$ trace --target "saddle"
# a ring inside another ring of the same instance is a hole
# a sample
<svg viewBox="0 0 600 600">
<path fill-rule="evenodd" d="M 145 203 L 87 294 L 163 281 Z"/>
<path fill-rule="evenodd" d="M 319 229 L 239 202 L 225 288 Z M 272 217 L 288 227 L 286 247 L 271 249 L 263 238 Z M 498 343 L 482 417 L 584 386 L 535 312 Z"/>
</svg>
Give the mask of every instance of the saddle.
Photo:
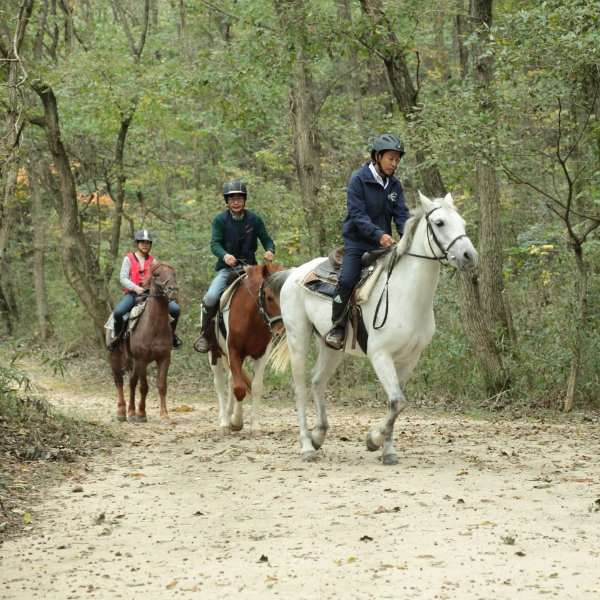
<svg viewBox="0 0 600 600">
<path fill-rule="evenodd" d="M 335 287 L 339 281 L 344 255 L 344 247 L 339 247 L 332 251 L 327 259 L 318 264 L 299 284 L 311 292 L 324 297 L 333 298 Z M 358 305 L 367 301 L 371 291 L 384 265 L 380 259 L 390 251 L 391 247 L 377 249 L 367 252 L 362 256 L 361 263 L 362 268 L 356 288 L 356 299 Z"/>
<path fill-rule="evenodd" d="M 247 273 L 243 270 L 236 270 L 229 273 L 227 277 L 226 282 L 227 287 L 221 295 L 220 300 L 220 312 L 226 309 L 227 305 L 233 294 L 236 289 L 243 279 L 247 277 Z"/>
</svg>

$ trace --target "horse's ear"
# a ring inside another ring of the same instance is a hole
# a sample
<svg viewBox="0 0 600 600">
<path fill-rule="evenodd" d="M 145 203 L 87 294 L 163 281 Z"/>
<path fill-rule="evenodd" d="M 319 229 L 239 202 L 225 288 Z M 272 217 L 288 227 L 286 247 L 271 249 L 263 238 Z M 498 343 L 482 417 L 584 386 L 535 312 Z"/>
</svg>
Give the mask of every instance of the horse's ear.
<svg viewBox="0 0 600 600">
<path fill-rule="evenodd" d="M 267 264 L 263 264 L 262 269 L 262 276 L 263 280 L 267 279 L 268 278 L 270 274 L 269 265 Z"/>
<path fill-rule="evenodd" d="M 447 193 L 445 197 L 444 196 L 444 200 L 449 206 L 454 207 L 454 202 L 451 193 Z"/>
<path fill-rule="evenodd" d="M 435 207 L 434 203 L 425 196 L 419 191 L 419 198 L 422 206 L 426 213 L 430 211 Z"/>
</svg>

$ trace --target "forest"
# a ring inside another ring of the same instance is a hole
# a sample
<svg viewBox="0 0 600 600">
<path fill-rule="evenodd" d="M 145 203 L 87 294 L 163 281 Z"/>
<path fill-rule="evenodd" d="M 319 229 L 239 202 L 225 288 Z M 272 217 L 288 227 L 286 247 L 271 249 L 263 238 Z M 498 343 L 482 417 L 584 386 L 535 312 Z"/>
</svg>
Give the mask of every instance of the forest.
<svg viewBox="0 0 600 600">
<path fill-rule="evenodd" d="M 340 243 L 348 179 L 369 158 L 370 144 L 377 135 L 390 131 L 401 138 L 407 151 L 397 170 L 409 208 L 416 206 L 419 190 L 433 199 L 451 192 L 481 258 L 474 274 L 443 271 L 435 304 L 437 331 L 406 388 L 409 402 L 533 414 L 598 408 L 600 252 L 600 3 L 587 0 L 507 1 L 469 0 L 0 0 L 0 105 L 4 119 L 1 150 L 0 281 L 0 330 L 4 341 L 25 340 L 60 358 L 79 351 L 106 362 L 102 338 L 105 321 L 123 293 L 117 277 L 124 254 L 133 250 L 133 232 L 144 227 L 154 233 L 153 255 L 177 268 L 182 310 L 179 331 L 185 347 L 174 355 L 170 378 L 187 374 L 208 385 L 211 377 L 207 359 L 193 352 L 202 299 L 215 273 L 210 246 L 211 221 L 224 207 L 222 185 L 235 177 L 248 185 L 247 207 L 261 215 L 276 246 L 275 260 L 288 268 L 326 254 Z M 346 356 L 336 375 L 335 395 L 378 397 L 377 379 L 369 363 Z M 268 376 L 267 385 L 290 389 L 290 373 Z"/>
</svg>

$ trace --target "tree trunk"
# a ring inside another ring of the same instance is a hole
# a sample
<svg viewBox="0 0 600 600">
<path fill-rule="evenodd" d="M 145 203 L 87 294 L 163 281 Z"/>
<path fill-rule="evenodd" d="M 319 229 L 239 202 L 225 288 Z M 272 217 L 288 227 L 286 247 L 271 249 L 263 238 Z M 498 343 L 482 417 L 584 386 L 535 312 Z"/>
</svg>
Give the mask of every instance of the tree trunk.
<svg viewBox="0 0 600 600">
<path fill-rule="evenodd" d="M 301 44 L 296 44 L 295 81 L 290 90 L 291 113 L 296 169 L 299 184 L 301 200 L 311 238 L 311 255 L 320 257 L 324 250 L 326 235 L 319 203 L 319 195 L 322 183 L 322 174 L 320 154 L 321 150 L 316 119 L 314 84 L 307 62 L 307 58 Z M 276 7 L 283 30 L 303 28 L 305 8 L 303 0 L 295 0 L 285 3 L 281 0 L 276 0 Z"/>
<path fill-rule="evenodd" d="M 349 96 L 352 102 L 352 118 L 361 139 L 363 137 L 362 128 L 362 94 L 360 86 L 360 80 L 358 68 L 358 54 L 356 48 L 352 45 L 350 52 L 348 63 L 348 69 L 349 73 L 346 77 L 346 84 Z M 340 17 L 350 28 L 352 21 L 352 16 L 350 0 L 337 0 Z"/>
<path fill-rule="evenodd" d="M 492 397 L 504 390 L 509 383 L 504 373 L 500 356 L 491 334 L 483 321 L 478 301 L 477 286 L 477 277 L 474 273 L 458 272 L 457 277 L 461 320 L 466 333 L 477 360 L 487 394 Z"/>
<path fill-rule="evenodd" d="M 458 65 L 460 78 L 466 77 L 469 71 L 469 58 L 468 49 L 464 42 L 464 36 L 468 35 L 470 28 L 469 20 L 467 15 L 459 13 L 454 16 L 453 21 L 453 56 L 454 62 Z"/>
<path fill-rule="evenodd" d="M 41 341 L 45 342 L 51 334 L 52 330 L 51 322 L 45 283 L 44 264 L 45 258 L 44 219 L 40 187 L 34 164 L 28 169 L 30 194 L 32 207 L 32 211 L 34 262 L 34 285 L 36 300 L 36 304 Z"/>
<path fill-rule="evenodd" d="M 571 365 L 566 396 L 564 404 L 564 411 L 568 412 L 572 410 L 576 391 L 580 367 L 581 355 L 582 337 L 587 325 L 587 266 L 583 259 L 583 254 L 581 246 L 575 247 L 575 256 L 579 278 L 578 283 L 578 290 L 579 294 L 578 303 L 578 315 L 571 353 Z"/>
<path fill-rule="evenodd" d="M 44 107 L 44 118 L 41 122 L 31 121 L 43 127 L 53 160 L 53 165 L 58 173 L 60 184 L 62 213 L 61 218 L 61 263 L 67 280 L 76 292 L 93 321 L 99 336 L 103 336 L 104 324 L 110 307 L 107 296 L 107 287 L 99 272 L 98 265 L 78 221 L 77 191 L 69 160 L 61 138 L 56 99 L 52 89 L 48 86 L 32 84 Z"/>
</svg>

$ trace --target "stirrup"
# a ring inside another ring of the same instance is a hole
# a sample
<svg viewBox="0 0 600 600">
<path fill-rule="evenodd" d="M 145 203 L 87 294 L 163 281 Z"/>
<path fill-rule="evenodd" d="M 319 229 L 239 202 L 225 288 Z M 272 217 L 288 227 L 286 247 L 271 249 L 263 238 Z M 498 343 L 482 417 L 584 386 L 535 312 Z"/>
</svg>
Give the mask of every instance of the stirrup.
<svg viewBox="0 0 600 600">
<path fill-rule="evenodd" d="M 175 335 L 173 335 L 173 343 L 172 348 L 175 349 L 181 349 L 183 345 L 181 340 Z"/>
<path fill-rule="evenodd" d="M 336 350 L 341 350 L 344 344 L 345 330 L 344 328 L 333 328 L 328 334 L 325 339 L 326 344 L 332 348 Z"/>
<path fill-rule="evenodd" d="M 121 338 L 117 336 L 111 343 L 107 345 L 107 350 L 110 352 L 117 350 L 118 350 L 121 342 Z"/>
</svg>

